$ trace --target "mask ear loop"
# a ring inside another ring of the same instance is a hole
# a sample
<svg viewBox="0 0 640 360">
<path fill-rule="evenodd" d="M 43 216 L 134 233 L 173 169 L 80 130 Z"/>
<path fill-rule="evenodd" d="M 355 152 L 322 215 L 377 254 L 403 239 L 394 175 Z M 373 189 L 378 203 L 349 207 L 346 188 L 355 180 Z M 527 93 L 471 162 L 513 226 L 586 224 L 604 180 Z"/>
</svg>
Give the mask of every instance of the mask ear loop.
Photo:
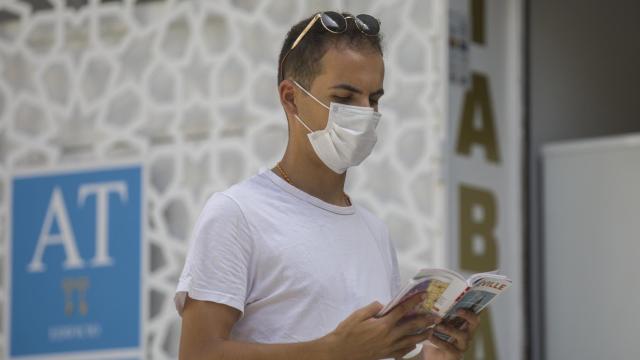
<svg viewBox="0 0 640 360">
<path fill-rule="evenodd" d="M 296 81 L 292 80 L 293 83 L 297 86 L 304 92 L 318 103 L 324 107 L 329 111 L 329 107 L 319 100 Z M 301 119 L 297 114 L 294 114 L 295 118 L 311 133 L 313 132 Z"/>
<path fill-rule="evenodd" d="M 309 96 L 313 99 L 318 103 L 328 110 L 330 109 L 329 107 L 319 100 L 307 90 L 298 83 L 297 81 L 293 80 L 292 80 L 295 85 L 296 85 Z"/>
<path fill-rule="evenodd" d="M 300 118 L 296 113 L 294 116 L 298 121 L 299 122 L 310 132 L 308 133 L 312 133 L 313 132 Z"/>
</svg>

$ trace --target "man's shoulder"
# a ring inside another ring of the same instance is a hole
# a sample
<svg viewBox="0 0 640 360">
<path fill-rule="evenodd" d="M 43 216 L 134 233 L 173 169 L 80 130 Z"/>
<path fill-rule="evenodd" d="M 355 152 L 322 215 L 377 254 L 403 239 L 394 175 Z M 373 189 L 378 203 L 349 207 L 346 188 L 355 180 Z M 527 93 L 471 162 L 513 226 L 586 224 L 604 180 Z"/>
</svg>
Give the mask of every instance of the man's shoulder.
<svg viewBox="0 0 640 360">
<path fill-rule="evenodd" d="M 206 224 L 219 223 L 233 224 L 234 223 L 241 224 L 247 222 L 247 213 L 251 208 L 250 204 L 257 205 L 261 197 L 265 196 L 266 189 L 268 185 L 261 184 L 260 173 L 241 181 L 224 190 L 215 192 L 208 197 L 205 202 L 200 214 L 198 223 Z"/>
<path fill-rule="evenodd" d="M 221 193 L 232 199 L 236 202 L 241 205 L 246 202 L 250 202 L 255 203 L 269 196 L 269 195 L 274 189 L 273 183 L 269 180 L 264 171 L 243 180 L 235 184 L 223 191 Z"/>
<path fill-rule="evenodd" d="M 231 186 L 224 190 L 213 193 L 207 200 L 205 205 L 205 209 L 211 208 L 233 212 L 239 211 L 243 211 L 247 208 L 254 207 L 269 197 L 273 187 L 270 183 L 269 179 L 262 172 L 243 180 Z"/>
</svg>

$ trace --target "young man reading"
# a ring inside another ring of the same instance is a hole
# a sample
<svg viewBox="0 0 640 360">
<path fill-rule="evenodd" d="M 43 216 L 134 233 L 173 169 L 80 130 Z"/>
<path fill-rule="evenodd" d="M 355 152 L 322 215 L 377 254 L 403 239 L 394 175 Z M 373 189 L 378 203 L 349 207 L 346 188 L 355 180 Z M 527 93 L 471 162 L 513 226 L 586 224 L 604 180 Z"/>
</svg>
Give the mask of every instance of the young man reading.
<svg viewBox="0 0 640 360">
<path fill-rule="evenodd" d="M 199 217 L 176 295 L 176 305 L 183 319 L 180 349 L 180 359 L 371 359 L 398 358 L 413 350 L 416 344 L 428 340 L 435 346 L 425 346 L 420 358 L 432 360 L 461 359 L 479 322 L 477 316 L 469 312 L 459 313 L 466 322 L 460 329 L 440 323 L 435 328 L 455 338 L 451 344 L 434 337 L 432 329 L 415 336 L 416 331 L 432 324 L 425 316 L 399 322 L 422 299 L 415 297 L 381 318 L 375 316 L 400 288 L 396 255 L 386 227 L 380 219 L 351 201 L 343 189 L 348 168 L 359 164 L 369 155 L 377 140 L 375 129 L 379 121 L 378 102 L 383 93 L 384 68 L 379 22 L 371 16 L 324 12 L 299 22 L 288 33 L 279 57 L 278 90 L 289 126 L 288 146 L 282 159 L 275 167 L 211 196 Z"/>
</svg>

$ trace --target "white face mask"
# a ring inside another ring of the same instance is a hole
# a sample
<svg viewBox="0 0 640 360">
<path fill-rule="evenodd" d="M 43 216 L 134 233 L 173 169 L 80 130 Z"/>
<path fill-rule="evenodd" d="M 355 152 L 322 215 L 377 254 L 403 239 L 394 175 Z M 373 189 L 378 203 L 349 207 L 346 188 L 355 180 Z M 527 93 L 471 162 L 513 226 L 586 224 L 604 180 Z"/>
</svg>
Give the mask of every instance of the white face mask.
<svg viewBox="0 0 640 360">
<path fill-rule="evenodd" d="M 377 136 L 375 130 L 382 115 L 369 107 L 351 106 L 333 102 L 328 107 L 295 81 L 293 81 L 298 87 L 322 106 L 329 110 L 329 114 L 326 129 L 313 131 L 302 121 L 298 115 L 294 115 L 299 122 L 309 131 L 308 138 L 315 152 L 325 165 L 333 171 L 340 174 L 344 173 L 348 167 L 359 165 L 372 151 L 377 141 Z"/>
</svg>

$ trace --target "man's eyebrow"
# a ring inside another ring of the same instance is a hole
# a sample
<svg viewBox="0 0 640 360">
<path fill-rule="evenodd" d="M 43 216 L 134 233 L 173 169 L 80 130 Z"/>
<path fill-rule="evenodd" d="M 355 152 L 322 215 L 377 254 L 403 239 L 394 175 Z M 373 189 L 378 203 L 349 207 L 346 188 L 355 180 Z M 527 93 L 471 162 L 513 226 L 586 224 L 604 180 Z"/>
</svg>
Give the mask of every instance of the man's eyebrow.
<svg viewBox="0 0 640 360">
<path fill-rule="evenodd" d="M 350 91 L 358 94 L 362 94 L 362 91 L 359 89 L 349 84 L 343 83 L 339 84 L 338 84 L 331 87 L 331 89 L 342 89 Z"/>
<path fill-rule="evenodd" d="M 342 89 L 350 91 L 358 94 L 362 94 L 363 92 L 359 89 L 349 84 L 343 83 L 335 85 L 330 88 L 333 89 Z M 380 89 L 375 91 L 376 92 L 371 93 L 371 96 L 375 96 L 377 95 L 382 96 L 384 93 L 384 89 Z"/>
<path fill-rule="evenodd" d="M 383 90 L 382 88 L 372 93 L 371 92 L 371 96 L 380 96 L 384 95 L 384 88 Z"/>
</svg>

